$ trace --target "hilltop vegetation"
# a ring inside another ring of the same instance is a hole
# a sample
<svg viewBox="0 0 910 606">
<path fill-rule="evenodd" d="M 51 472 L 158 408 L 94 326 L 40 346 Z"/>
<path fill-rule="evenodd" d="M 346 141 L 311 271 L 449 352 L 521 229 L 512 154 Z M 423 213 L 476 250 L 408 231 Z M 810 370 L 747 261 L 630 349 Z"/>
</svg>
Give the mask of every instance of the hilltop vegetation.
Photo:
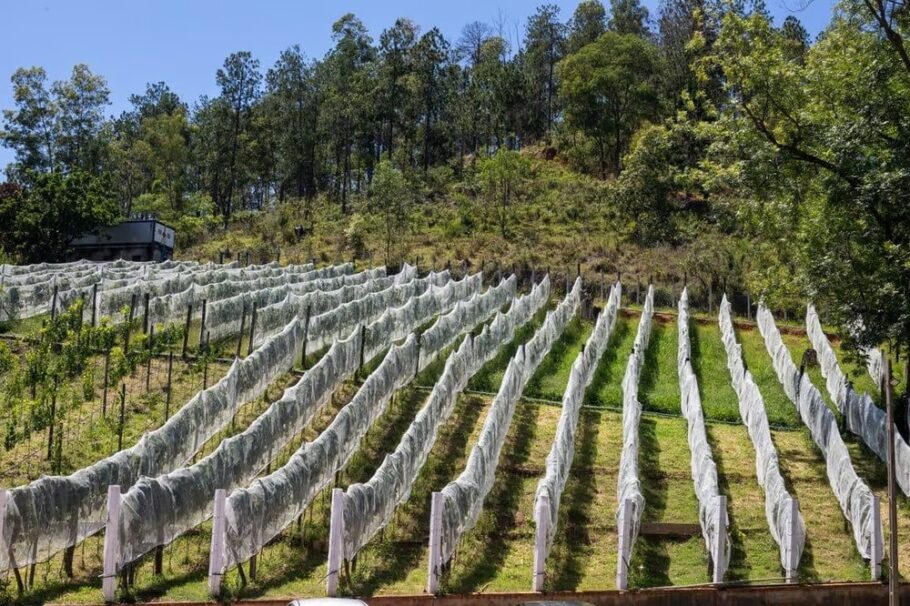
<svg viewBox="0 0 910 606">
<path fill-rule="evenodd" d="M 19 262 L 60 259 L 69 240 L 87 227 L 150 211 L 177 228 L 179 257 L 218 258 L 222 250 L 265 258 L 367 258 L 394 264 L 402 259 L 443 260 L 572 267 L 579 262 L 596 271 L 690 279 L 704 288 L 750 291 L 780 308 L 799 309 L 809 297 L 854 344 L 910 343 L 910 176 L 905 161 L 909 155 L 910 62 L 905 46 L 906 12 L 902 4 L 841 0 L 828 27 L 813 42 L 795 17 L 776 25 L 761 1 L 666 0 L 653 18 L 637 0 L 584 0 L 566 17 L 553 5 L 540 6 L 514 41 L 492 24 L 470 22 L 454 41 L 401 17 L 375 38 L 354 14 L 342 15 L 331 28 L 332 48 L 315 60 L 292 44 L 268 70 L 246 50 L 232 53 L 215 73 L 219 96 L 182 100 L 164 82 L 150 83 L 119 118 L 105 118 L 110 95 L 105 78 L 78 64 L 68 80 L 49 83 L 42 67 L 25 67 L 13 73 L 14 107 L 3 111 L 2 142 L 16 153 L 0 192 L 0 238 L 3 256 Z"/>
</svg>

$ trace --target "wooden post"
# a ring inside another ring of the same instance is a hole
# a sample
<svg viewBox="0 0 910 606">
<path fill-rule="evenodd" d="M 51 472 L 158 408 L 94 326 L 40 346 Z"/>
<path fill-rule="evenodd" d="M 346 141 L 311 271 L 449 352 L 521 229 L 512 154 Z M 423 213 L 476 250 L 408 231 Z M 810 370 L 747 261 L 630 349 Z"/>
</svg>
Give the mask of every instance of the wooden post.
<svg viewBox="0 0 910 606">
<path fill-rule="evenodd" d="M 132 323 L 134 319 L 137 295 L 136 293 L 132 293 L 127 324 L 125 333 L 124 352 L 126 354 L 129 350 L 129 346 L 132 327 Z"/>
<path fill-rule="evenodd" d="M 888 467 L 889 533 L 889 605 L 896 606 L 899 600 L 898 540 L 896 479 L 895 433 L 892 386 L 891 381 L 891 359 L 885 356 L 883 375 L 887 417 Z M 875 526 L 875 532 L 880 532 L 881 525 Z"/>
<path fill-rule="evenodd" d="M 102 591 L 105 602 L 114 604 L 117 578 L 117 556 L 119 552 L 119 523 L 121 499 L 120 485 L 109 485 L 108 490 L 108 510 L 104 540 L 103 557 Z"/>
<path fill-rule="evenodd" d="M 752 319 L 751 314 L 751 297 L 749 292 L 746 293 L 747 307 L 747 319 L 750 320 Z"/>
<path fill-rule="evenodd" d="M 219 597 L 221 593 L 221 586 L 224 570 L 225 540 L 225 515 L 226 489 L 216 489 L 214 497 L 213 520 L 213 527 L 212 531 L 208 581 L 210 596 Z"/>
<path fill-rule="evenodd" d="M 97 324 L 97 302 L 98 286 L 97 282 L 93 284 L 92 297 L 91 327 L 95 328 Z"/>
<path fill-rule="evenodd" d="M 306 311 L 301 351 L 301 367 L 305 370 L 307 366 L 306 364 L 307 346 L 308 337 L 310 321 L 311 318 L 312 304 L 308 303 Z"/>
<path fill-rule="evenodd" d="M 188 339 L 189 332 L 192 316 L 192 303 L 187 304 L 187 311 L 185 323 L 185 328 L 183 338 L 182 357 L 187 357 Z"/>
<path fill-rule="evenodd" d="M 328 546 L 327 585 L 326 590 L 329 597 L 336 596 L 339 582 L 340 570 L 344 559 L 343 546 L 344 524 L 344 490 L 335 487 L 332 492 L 330 523 L 330 530 Z"/>
<path fill-rule="evenodd" d="M 125 382 L 121 384 L 120 405 L 120 415 L 118 429 L 118 451 L 122 450 L 123 432 L 124 431 L 125 415 L 126 387 Z"/>
<path fill-rule="evenodd" d="M 548 494 L 542 494 L 536 505 L 535 512 L 536 531 L 535 536 L 535 547 L 533 568 L 532 591 L 540 592 L 544 591 L 545 579 L 547 544 L 547 539 L 549 531 L 550 519 L 550 503 Z"/>
<path fill-rule="evenodd" d="M 708 309 L 709 313 L 713 313 L 713 277 L 708 284 Z"/>
<path fill-rule="evenodd" d="M 420 363 L 421 344 L 422 340 L 422 334 L 418 334 L 416 338 L 416 356 L 414 377 L 416 378 L 421 368 Z"/>
<path fill-rule="evenodd" d="M 149 322 L 150 304 L 150 295 L 147 291 L 144 295 L 144 301 L 143 324 L 143 333 L 148 334 L 150 330 Z"/>
<path fill-rule="evenodd" d="M 145 383 L 146 393 L 150 392 L 150 382 L 151 366 L 153 350 L 154 327 L 152 326 L 149 330 L 147 340 L 148 356 L 146 364 L 146 381 Z"/>
<path fill-rule="evenodd" d="M 246 323 L 247 307 L 244 303 L 242 310 L 241 320 L 235 354 L 235 358 L 239 358 L 241 351 L 242 341 L 246 327 Z"/>
<path fill-rule="evenodd" d="M 165 422 L 169 419 L 169 411 L 171 403 L 172 391 L 172 374 L 173 356 L 173 352 L 169 352 L 168 357 L 167 384 L 166 391 Z"/>
<path fill-rule="evenodd" d="M 883 546 L 882 527 L 880 511 L 880 502 L 878 496 L 872 495 L 871 499 L 872 517 L 872 525 L 873 527 L 871 539 L 870 567 L 871 579 L 877 582 L 881 577 L 881 563 L 883 556 Z"/>
<path fill-rule="evenodd" d="M 434 595 L 439 591 L 440 574 L 442 565 L 441 542 L 442 520 L 444 501 L 442 493 L 433 491 L 431 499 L 431 506 L 429 536 L 429 557 L 428 570 L 427 593 Z"/>
<path fill-rule="evenodd" d="M 358 377 L 362 375 L 363 368 L 365 360 L 365 350 L 366 328 L 364 324 L 361 324 L 361 328 L 360 335 L 361 333 L 360 346 L 358 373 Z"/>
<path fill-rule="evenodd" d="M 52 320 L 56 319 L 56 312 L 58 295 L 58 291 L 59 287 L 56 283 L 56 276 L 54 279 L 54 285 L 52 298 L 51 317 Z"/>
<path fill-rule="evenodd" d="M 199 344 L 197 349 L 201 351 L 204 345 L 204 341 L 207 311 L 207 299 L 202 299 L 201 317 L 201 321 L 199 335 Z"/>
<path fill-rule="evenodd" d="M 723 557 L 727 533 L 727 521 L 726 496 L 719 494 L 717 503 L 715 541 L 715 545 L 712 546 L 712 554 L 714 566 L 712 583 L 717 584 L 722 583 L 726 570 L 720 563 Z"/>
<path fill-rule="evenodd" d="M 629 562 L 631 551 L 631 539 L 632 517 L 634 505 L 634 501 L 630 499 L 625 499 L 622 504 L 618 524 L 618 548 L 616 581 L 617 589 L 622 590 L 626 590 L 628 586 L 628 580 Z"/>
<path fill-rule="evenodd" d="M 106 417 L 108 395 L 110 360 L 110 350 L 108 350 L 105 355 L 105 357 L 103 387 L 102 416 Z"/>
<path fill-rule="evenodd" d="M 3 548 L 2 553 L 6 555 L 7 560 L 6 562 L 0 557 L 0 566 L 12 567 L 12 564 L 8 561 L 9 557 L 9 551 L 6 547 L 6 543 L 3 539 L 5 527 L 5 517 L 6 508 L 9 498 L 9 491 L 5 489 L 0 489 L 0 544 Z"/>
<path fill-rule="evenodd" d="M 256 303 L 253 303 L 248 345 L 247 355 L 251 354 L 254 348 L 253 344 L 255 335 L 256 322 L 257 318 L 257 307 Z"/>
<path fill-rule="evenodd" d="M 795 541 L 798 529 L 799 512 L 798 501 L 794 498 L 790 497 L 789 505 L 790 509 L 790 523 L 788 537 L 788 547 L 786 555 L 788 560 L 788 568 L 786 571 L 786 577 L 787 583 L 798 583 L 799 554 L 796 549 L 796 545 Z"/>
<path fill-rule="evenodd" d="M 54 429 L 56 421 L 56 415 L 57 383 L 55 379 L 55 385 L 51 400 L 51 411 L 48 435 L 47 456 L 49 462 L 52 458 L 52 451 L 54 435 Z"/>
</svg>

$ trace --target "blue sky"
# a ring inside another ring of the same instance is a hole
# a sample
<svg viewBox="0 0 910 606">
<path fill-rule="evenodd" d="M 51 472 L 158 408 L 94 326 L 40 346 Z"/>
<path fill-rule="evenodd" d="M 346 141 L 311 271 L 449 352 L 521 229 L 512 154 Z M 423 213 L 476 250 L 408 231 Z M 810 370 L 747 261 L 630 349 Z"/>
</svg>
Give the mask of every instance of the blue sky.
<svg viewBox="0 0 910 606">
<path fill-rule="evenodd" d="M 547 2 L 559 5 L 564 20 L 570 16 L 579 0 L 445 0 L 359 0 L 315 2 L 311 0 L 262 0 L 255 2 L 200 0 L 137 1 L 133 0 L 0 0 L 0 15 L 4 24 L 0 45 L 0 108 L 12 107 L 12 90 L 8 78 L 19 66 L 44 66 L 51 81 L 66 78 L 75 63 L 86 63 L 96 73 L 106 77 L 111 93 L 110 115 L 117 115 L 128 107 L 128 96 L 144 90 L 146 82 L 164 81 L 186 101 L 191 102 L 203 94 L 216 95 L 215 72 L 229 53 L 247 49 L 261 61 L 263 70 L 270 66 L 284 48 L 296 43 L 311 57 L 321 57 L 330 48 L 330 25 L 340 16 L 350 11 L 362 19 L 375 38 L 399 16 L 409 17 L 424 29 L 437 25 L 448 39 L 455 40 L 464 24 L 476 20 L 502 23 L 506 34 L 514 40 L 537 5 Z M 834 0 L 767 0 L 769 9 L 778 22 L 794 13 L 814 37 L 829 21 Z M 12 151 L 0 146 L 0 169 L 13 159 Z M 656 14 L 657 0 L 642 0 L 652 14 Z"/>
</svg>

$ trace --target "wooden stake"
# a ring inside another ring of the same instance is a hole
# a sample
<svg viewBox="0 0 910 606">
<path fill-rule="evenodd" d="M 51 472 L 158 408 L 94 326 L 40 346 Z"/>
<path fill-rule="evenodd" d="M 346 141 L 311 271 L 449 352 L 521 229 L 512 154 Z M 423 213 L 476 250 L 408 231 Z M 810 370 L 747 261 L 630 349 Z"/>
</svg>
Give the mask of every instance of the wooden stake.
<svg viewBox="0 0 910 606">
<path fill-rule="evenodd" d="M 241 352 L 242 342 L 243 337 L 245 332 L 246 324 L 247 307 L 245 303 L 242 310 L 240 328 L 236 348 L 235 357 L 239 358 Z"/>
<path fill-rule="evenodd" d="M 248 345 L 247 355 L 251 354 L 254 348 L 253 344 L 255 335 L 256 324 L 257 316 L 257 307 L 256 303 L 253 303 Z"/>
<path fill-rule="evenodd" d="M 125 420 L 126 387 L 125 382 L 121 384 L 120 405 L 120 416 L 118 430 L 118 451 L 122 450 L 123 435 Z"/>
<path fill-rule="evenodd" d="M 108 489 L 108 510 L 104 542 L 102 588 L 104 600 L 108 603 L 113 603 L 117 600 L 115 594 L 117 578 L 117 555 L 119 551 L 119 523 L 121 499 L 120 485 L 110 485 Z"/>
<path fill-rule="evenodd" d="M 187 304 L 187 311 L 185 323 L 185 328 L 183 338 L 182 357 L 186 358 L 187 354 L 188 343 L 188 339 L 190 327 L 192 316 L 192 303 Z"/>
</svg>

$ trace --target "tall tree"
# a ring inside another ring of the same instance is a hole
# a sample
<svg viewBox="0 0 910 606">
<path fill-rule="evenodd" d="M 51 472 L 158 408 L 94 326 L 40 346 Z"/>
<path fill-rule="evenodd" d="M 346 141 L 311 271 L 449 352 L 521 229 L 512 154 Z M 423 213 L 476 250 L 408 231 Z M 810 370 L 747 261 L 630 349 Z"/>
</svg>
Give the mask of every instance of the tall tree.
<svg viewBox="0 0 910 606">
<path fill-rule="evenodd" d="M 621 34 L 630 34 L 645 38 L 650 37 L 650 31 L 648 27 L 649 14 L 647 8 L 641 5 L 640 0 L 613 0 L 611 7 L 611 14 L 608 25 L 609 30 Z"/>
<path fill-rule="evenodd" d="M 11 77 L 15 109 L 3 109 L 3 130 L 0 134 L 4 145 L 14 150 L 16 161 L 9 169 L 10 177 L 21 181 L 28 171 L 47 172 L 54 170 L 58 162 L 59 128 L 59 107 L 46 85 L 47 76 L 45 70 L 39 67 L 17 69 Z"/>
<path fill-rule="evenodd" d="M 74 67 L 69 80 L 55 82 L 52 88 L 59 111 L 59 163 L 69 170 L 78 169 L 94 174 L 99 173 L 107 155 L 108 137 L 104 134 L 105 122 L 104 110 L 110 104 L 108 87 L 105 78 L 94 74 L 85 64 L 79 64 Z"/>
<path fill-rule="evenodd" d="M 607 30 L 607 14 L 604 5 L 598 0 L 582 0 L 577 6 L 569 23 L 566 47 L 566 52 L 571 54 L 576 52 L 584 46 L 597 40 Z"/>
<path fill-rule="evenodd" d="M 524 49 L 524 57 L 534 110 L 531 119 L 531 132 L 537 137 L 550 134 L 556 112 L 555 103 L 557 92 L 557 83 L 555 75 L 555 66 L 564 55 L 565 41 L 565 27 L 559 20 L 559 7 L 555 5 L 543 5 L 538 8 L 536 13 L 529 18 L 525 34 Z"/>
<path fill-rule="evenodd" d="M 449 61 L 449 44 L 437 28 L 433 28 L 420 37 L 412 51 L 413 79 L 413 88 L 416 98 L 420 100 L 420 107 L 418 119 L 421 123 L 420 129 L 422 142 L 421 163 L 425 174 L 436 159 L 436 154 L 441 136 L 436 127 L 440 120 L 451 94 L 451 79 L 447 77 L 451 72 Z"/>
<path fill-rule="evenodd" d="M 568 127 L 582 132 L 594 141 L 598 156 L 601 178 L 621 171 L 621 158 L 627 149 L 633 133 L 645 119 L 655 116 L 658 108 L 657 79 L 659 72 L 659 58 L 652 44 L 635 35 L 607 32 L 595 42 L 568 56 L 560 65 L 562 95 Z"/>
<path fill-rule="evenodd" d="M 412 130 L 413 125 L 405 123 L 404 111 L 406 103 L 407 89 L 407 80 L 412 71 L 412 52 L 417 40 L 418 28 L 412 21 L 399 17 L 392 27 L 381 32 L 379 44 L 378 90 L 380 117 L 383 125 L 382 132 L 382 147 L 390 159 L 394 150 L 396 136 L 403 136 L 402 129 Z"/>
<path fill-rule="evenodd" d="M 278 127 L 277 133 L 279 152 L 279 170 L 280 174 L 279 195 L 283 200 L 286 190 L 299 197 L 309 199 L 315 196 L 317 188 L 316 165 L 317 130 L 321 108 L 321 92 L 316 79 L 316 66 L 304 56 L 297 44 L 283 51 L 275 65 L 268 72 L 266 78 L 269 96 L 274 101 Z"/>
<path fill-rule="evenodd" d="M 231 54 L 226 60 L 222 68 L 217 71 L 216 80 L 221 90 L 221 95 L 230 107 L 231 117 L 230 152 L 227 168 L 228 172 L 226 189 L 215 201 L 219 203 L 226 226 L 232 213 L 235 190 L 239 187 L 237 159 L 242 141 L 242 134 L 252 107 L 258 97 L 261 78 L 259 71 L 259 63 L 247 50 Z"/>
</svg>

